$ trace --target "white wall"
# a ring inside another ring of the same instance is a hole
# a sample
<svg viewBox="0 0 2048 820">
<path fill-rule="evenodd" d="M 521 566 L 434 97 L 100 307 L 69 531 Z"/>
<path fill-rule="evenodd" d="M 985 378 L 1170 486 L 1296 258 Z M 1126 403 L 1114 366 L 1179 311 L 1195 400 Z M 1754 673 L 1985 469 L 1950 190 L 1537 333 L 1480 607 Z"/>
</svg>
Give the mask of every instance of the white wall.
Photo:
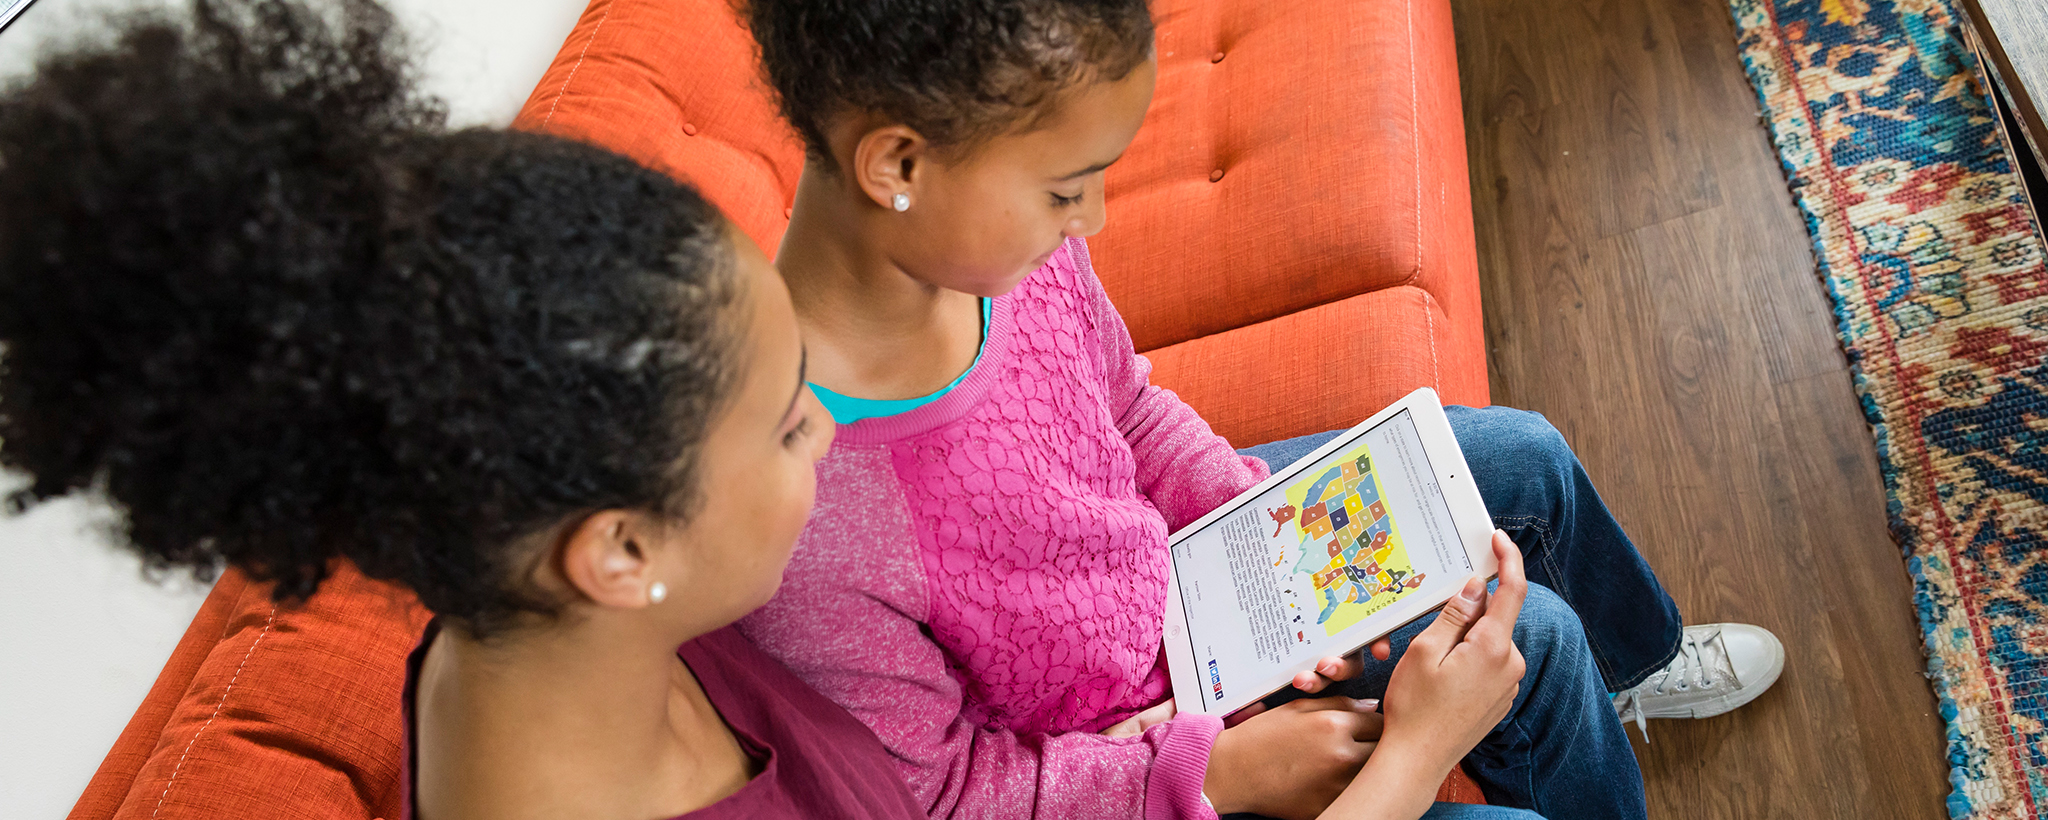
<svg viewBox="0 0 2048 820">
<path fill-rule="evenodd" d="M 143 578 L 138 560 L 110 546 L 103 531 L 110 510 L 71 498 L 18 517 L 0 517 L 0 819 L 63 818 L 145 694 L 207 590 L 179 578 L 161 584 Z M 509 123 L 560 46 L 585 4 L 580 0 L 385 0 L 406 22 L 422 52 L 428 90 L 445 98 L 456 125 Z M 100 9 L 124 6 L 107 0 L 39 0 L 0 35 L 0 82 L 29 71 L 40 45 L 94 29 Z M 0 492 L 22 485 L 20 476 L 0 475 Z"/>
</svg>

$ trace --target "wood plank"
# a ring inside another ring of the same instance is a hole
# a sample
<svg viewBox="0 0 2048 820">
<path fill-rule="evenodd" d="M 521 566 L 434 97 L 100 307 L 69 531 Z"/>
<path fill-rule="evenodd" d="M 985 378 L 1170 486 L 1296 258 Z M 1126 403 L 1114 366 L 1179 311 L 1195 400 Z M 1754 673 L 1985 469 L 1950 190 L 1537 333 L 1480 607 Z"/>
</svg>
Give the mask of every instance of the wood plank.
<svg viewBox="0 0 2048 820">
<path fill-rule="evenodd" d="M 2042 108 L 2048 94 L 2048 5 L 2038 0 L 1962 0 L 1965 20 L 1975 34 L 1994 80 L 2022 126 L 2023 142 L 2030 146 L 2037 165 L 2048 166 L 2048 129 Z M 2016 143 L 2015 150 L 2025 150 Z"/>
<path fill-rule="evenodd" d="M 1855 398 L 1806 232 L 1757 116 L 1757 101 L 1741 72 L 1727 7 L 1717 0 L 1454 0 L 1495 401 L 1545 412 L 1573 444 L 1606 498 L 1693 622 L 1732 620 L 1767 625 L 1788 645 L 1788 669 L 1775 690 L 1741 711 L 1706 721 L 1652 721 L 1652 744 L 1639 746 L 1653 817 L 1940 817 L 1947 789 L 1942 730 L 1927 682 L 1904 564 L 1887 534 L 1873 445 Z"/>
</svg>

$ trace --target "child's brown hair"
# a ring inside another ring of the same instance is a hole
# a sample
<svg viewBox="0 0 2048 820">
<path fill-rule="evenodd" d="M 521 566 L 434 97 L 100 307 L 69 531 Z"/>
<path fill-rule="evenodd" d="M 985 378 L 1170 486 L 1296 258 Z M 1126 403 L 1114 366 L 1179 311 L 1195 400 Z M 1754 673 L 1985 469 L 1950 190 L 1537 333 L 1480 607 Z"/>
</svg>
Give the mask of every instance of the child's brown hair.
<svg viewBox="0 0 2048 820">
<path fill-rule="evenodd" d="M 759 46 L 763 68 L 785 115 L 804 140 L 810 156 L 830 164 L 826 128 L 833 117 L 856 111 L 875 112 L 915 129 L 939 149 L 963 147 L 1031 123 L 1046 113 L 1061 91 L 1088 80 L 1120 80 L 1150 56 L 1154 25 L 1145 0 L 747 0 L 744 10 Z"/>
</svg>

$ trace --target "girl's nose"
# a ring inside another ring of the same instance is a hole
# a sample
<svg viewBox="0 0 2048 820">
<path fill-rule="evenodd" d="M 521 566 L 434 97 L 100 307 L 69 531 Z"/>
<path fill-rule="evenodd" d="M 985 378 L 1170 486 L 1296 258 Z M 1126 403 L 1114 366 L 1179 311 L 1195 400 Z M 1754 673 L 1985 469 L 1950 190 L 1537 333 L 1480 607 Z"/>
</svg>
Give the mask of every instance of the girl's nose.
<svg viewBox="0 0 2048 820">
<path fill-rule="evenodd" d="M 1096 181 L 1091 187 L 1081 210 L 1068 220 L 1063 232 L 1066 236 L 1086 238 L 1092 236 L 1101 230 L 1106 219 L 1106 210 L 1101 181 Z"/>
</svg>

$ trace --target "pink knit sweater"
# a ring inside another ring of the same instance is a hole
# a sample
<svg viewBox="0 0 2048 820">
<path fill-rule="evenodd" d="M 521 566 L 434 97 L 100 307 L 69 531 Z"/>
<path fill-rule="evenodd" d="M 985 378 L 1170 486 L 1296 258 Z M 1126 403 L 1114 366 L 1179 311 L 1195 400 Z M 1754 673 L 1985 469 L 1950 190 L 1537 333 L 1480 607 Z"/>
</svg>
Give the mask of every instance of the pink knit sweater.
<svg viewBox="0 0 2048 820">
<path fill-rule="evenodd" d="M 1075 239 L 995 306 L 980 360 L 968 377 L 941 399 L 909 413 L 845 425 L 819 469 L 818 502 L 775 600 L 739 625 L 757 644 L 869 725 L 896 757 L 911 788 L 933 817 L 1213 817 L 1199 791 L 1220 721 L 1184 715 L 1135 737 L 1112 739 L 1096 733 L 1171 695 L 1161 647 L 1169 533 L 1266 477 L 1264 463 L 1240 457 L 1172 392 L 1148 384 L 1150 369 L 1092 271 L 1085 242 Z"/>
</svg>

